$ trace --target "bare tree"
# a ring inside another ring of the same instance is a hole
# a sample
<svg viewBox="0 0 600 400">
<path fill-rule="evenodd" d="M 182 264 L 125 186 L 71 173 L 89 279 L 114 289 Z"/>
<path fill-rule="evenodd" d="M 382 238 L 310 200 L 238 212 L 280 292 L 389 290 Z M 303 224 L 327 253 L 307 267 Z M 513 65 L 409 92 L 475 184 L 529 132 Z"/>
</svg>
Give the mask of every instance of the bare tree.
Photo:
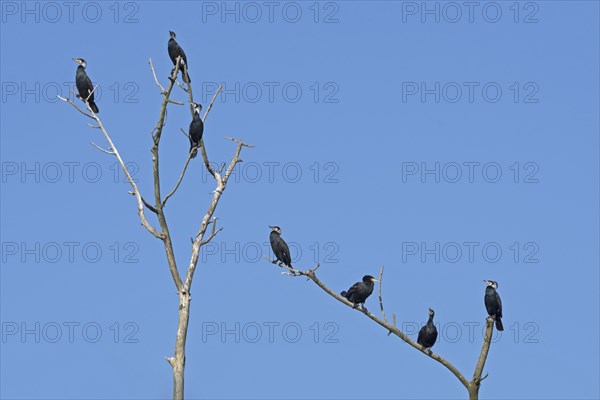
<svg viewBox="0 0 600 400">
<path fill-rule="evenodd" d="M 396 326 L 396 314 L 393 313 L 392 323 L 389 322 L 386 316 L 383 304 L 382 289 L 382 282 L 384 269 L 383 265 L 380 271 L 378 293 L 379 297 L 379 301 L 382 317 L 380 318 L 376 316 L 363 307 L 356 307 L 354 304 L 335 292 L 317 278 L 316 271 L 321 264 L 317 264 L 314 268 L 304 271 L 292 268 L 276 260 L 272 260 L 265 256 L 268 261 L 288 270 L 285 274 L 295 277 L 301 276 L 305 276 L 332 297 L 344 304 L 362 313 L 388 331 L 388 336 L 394 334 L 408 344 L 444 366 L 454 375 L 467 390 L 470 400 L 477 400 L 479 396 L 479 391 L 481 383 L 488 376 L 487 372 L 482 378 L 483 371 L 491 343 L 494 321 L 493 317 L 487 317 L 482 348 L 474 370 L 473 376 L 470 381 L 453 365 L 448 361 L 440 356 L 425 348 L 411 339 Z"/>
<path fill-rule="evenodd" d="M 179 400 L 184 398 L 185 349 L 189 318 L 191 297 L 190 291 L 201 248 L 212 240 L 222 229 L 216 227 L 217 220 L 214 214 L 231 174 L 237 163 L 242 162 L 240 155 L 243 147 L 253 147 L 240 140 L 225 138 L 237 144 L 233 157 L 227 166 L 223 164 L 219 170 L 212 169 L 203 140 L 200 144 L 204 165 L 215 180 L 216 186 L 207 210 L 201 220 L 198 232 L 192 240 L 191 255 L 184 281 L 180 275 L 177 266 L 168 224 L 164 211 L 165 204 L 176 192 L 184 178 L 193 152 L 189 153 L 177 182 L 166 196 L 162 197 L 159 163 L 159 146 L 165 124 L 168 104 L 184 105 L 184 103 L 173 100 L 170 97 L 175 84 L 188 94 L 191 103 L 193 99 L 192 86 L 187 82 L 187 89 L 176 81 L 180 63 L 179 57 L 169 79 L 170 83 L 166 90 L 157 78 L 151 58 L 149 62 L 154 79 L 160 90 L 162 102 L 157 123 L 151 133 L 153 143 L 151 149 L 153 165 L 154 204 L 149 203 L 141 194 L 118 150 L 99 117 L 91 109 L 86 99 L 82 99 L 86 107 L 86 111 L 67 98 L 59 97 L 63 101 L 68 102 L 80 112 L 95 121 L 95 125 L 87 124 L 92 128 L 101 130 L 108 144 L 108 149 L 104 149 L 92 142 L 93 146 L 105 153 L 116 157 L 132 189 L 129 193 L 136 197 L 138 215 L 142 224 L 152 235 L 163 242 L 169 269 L 179 296 L 178 321 L 174 355 L 165 358 L 173 368 L 173 398 Z M 145 214 L 146 209 L 156 215 L 161 230 L 152 226 Z M 220 86 L 215 93 L 202 119 L 205 121 L 221 88 Z M 190 105 L 190 110 L 193 118 L 193 109 Z"/>
</svg>

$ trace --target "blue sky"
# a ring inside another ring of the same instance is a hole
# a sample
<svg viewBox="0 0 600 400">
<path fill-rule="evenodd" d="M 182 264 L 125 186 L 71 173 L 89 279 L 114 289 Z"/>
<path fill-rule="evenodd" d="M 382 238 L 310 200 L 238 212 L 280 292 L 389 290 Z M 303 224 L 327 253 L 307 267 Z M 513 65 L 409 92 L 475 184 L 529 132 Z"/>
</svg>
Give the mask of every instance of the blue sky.
<svg viewBox="0 0 600 400">
<path fill-rule="evenodd" d="M 412 336 L 434 307 L 441 337 L 433 349 L 470 377 L 480 350 L 485 314 L 482 279 L 496 279 L 503 302 L 505 331 L 491 346 L 481 398 L 593 399 L 599 397 L 598 118 L 599 102 L 598 3 L 593 1 L 475 2 L 472 9 L 460 2 L 322 2 L 250 3 L 133 1 L 120 3 L 2 2 L 1 55 L 2 266 L 1 271 L 1 398 L 14 399 L 77 399 L 169 398 L 172 388 L 171 368 L 162 358 L 173 354 L 178 300 L 160 242 L 143 230 L 115 159 L 94 149 L 88 142 L 105 143 L 98 131 L 87 128 L 85 118 L 55 96 L 66 95 L 75 75 L 74 56 L 87 59 L 90 78 L 99 85 L 100 116 L 147 198 L 153 197 L 149 133 L 157 120 L 161 99 L 147 63 L 151 57 L 163 85 L 171 67 L 167 54 L 168 30 L 173 30 L 187 54 L 195 96 L 205 107 L 219 82 L 225 86 L 205 125 L 205 143 L 215 164 L 229 160 L 235 148 L 224 136 L 242 138 L 256 148 L 246 149 L 216 213 L 224 230 L 204 250 L 195 277 L 187 348 L 186 393 L 189 398 L 466 398 L 466 392 L 448 371 L 302 279 L 284 276 L 260 256 L 268 254 L 268 225 L 279 225 L 292 249 L 295 265 L 306 270 L 320 261 L 319 277 L 336 291 L 344 290 L 366 274 L 376 275 L 385 264 L 383 291 L 388 314 L 397 313 L 399 325 Z M 189 260 L 191 243 L 215 186 L 197 158 L 166 211 L 181 272 Z M 161 147 L 162 191 L 172 188 L 190 147 L 179 129 L 190 125 L 188 107 L 171 105 Z M 365 305 L 379 313 L 375 295 Z M 188 101 L 177 87 L 172 98 Z"/>
</svg>

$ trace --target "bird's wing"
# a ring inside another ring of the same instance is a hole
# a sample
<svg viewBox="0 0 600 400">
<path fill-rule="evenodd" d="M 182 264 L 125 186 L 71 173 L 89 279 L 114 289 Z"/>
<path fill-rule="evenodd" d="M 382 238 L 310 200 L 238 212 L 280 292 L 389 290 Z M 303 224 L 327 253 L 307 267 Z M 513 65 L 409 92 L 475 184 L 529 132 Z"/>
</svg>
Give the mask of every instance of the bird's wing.
<svg viewBox="0 0 600 400">
<path fill-rule="evenodd" d="M 284 253 L 285 257 L 289 259 L 291 263 L 291 257 L 289 248 L 286 242 L 283 239 L 280 241 L 282 250 Z"/>
<path fill-rule="evenodd" d="M 94 95 L 92 92 L 94 89 L 94 87 L 91 80 L 87 74 L 86 74 L 84 78 L 86 83 L 90 89 L 89 89 L 87 94 L 86 95 L 87 98 L 89 95 L 89 100 L 93 101 L 94 99 Z M 91 95 L 90 97 L 90 93 L 92 93 Z"/>
<path fill-rule="evenodd" d="M 500 297 L 498 293 L 496 291 L 496 298 L 499 306 L 497 314 L 496 313 L 497 317 L 503 318 L 502 317 L 502 302 Z"/>
<path fill-rule="evenodd" d="M 425 326 L 423 326 L 420 330 L 418 334 L 417 343 L 421 344 L 422 340 L 424 339 L 425 331 Z"/>
<path fill-rule="evenodd" d="M 347 295 L 348 297 L 357 291 L 359 287 L 361 282 L 357 282 L 347 291 Z"/>
<path fill-rule="evenodd" d="M 178 46 L 179 48 L 180 53 L 182 58 L 186 65 L 187 65 L 187 59 L 186 55 L 184 51 L 181 47 L 182 46 Z"/>
</svg>

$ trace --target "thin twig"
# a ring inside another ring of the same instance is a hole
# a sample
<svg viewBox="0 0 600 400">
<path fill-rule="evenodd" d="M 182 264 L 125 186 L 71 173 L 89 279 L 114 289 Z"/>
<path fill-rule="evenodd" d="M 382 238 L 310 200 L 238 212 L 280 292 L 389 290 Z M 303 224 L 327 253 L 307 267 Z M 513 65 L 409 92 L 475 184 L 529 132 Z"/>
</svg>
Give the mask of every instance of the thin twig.
<svg viewBox="0 0 600 400">
<path fill-rule="evenodd" d="M 105 153 L 110 155 L 114 155 L 114 151 L 108 150 L 106 150 L 100 147 L 93 142 L 90 142 L 90 144 L 99 150 Z"/>
<path fill-rule="evenodd" d="M 160 207 L 165 207 L 166 203 L 169 198 L 173 196 L 179 187 L 185 175 L 185 173 L 190 162 L 191 158 L 192 152 L 190 152 L 187 158 L 179 178 L 175 186 L 170 193 L 166 196 L 162 202 L 162 206 Z"/>
<path fill-rule="evenodd" d="M 96 119 L 92 115 L 84 111 L 80 108 L 72 101 L 70 99 L 59 96 L 57 96 L 59 99 L 68 103 L 71 105 L 78 111 L 91 119 Z"/>
<path fill-rule="evenodd" d="M 165 94 L 165 92 L 166 92 L 164 88 L 160 83 L 157 78 L 153 64 L 151 58 L 149 58 L 149 62 L 154 79 L 154 80 L 161 90 L 161 94 Z"/>
<path fill-rule="evenodd" d="M 379 279 L 378 291 L 380 307 L 383 319 L 383 320 L 387 322 L 387 320 L 384 309 L 382 297 L 382 279 L 384 270 L 384 266 L 382 265 L 380 272 Z"/>
<path fill-rule="evenodd" d="M 207 239 L 202 241 L 201 243 L 201 247 L 202 246 L 210 242 L 219 232 L 223 230 L 223 228 L 221 227 L 211 233 Z"/>
<path fill-rule="evenodd" d="M 158 210 L 148 202 L 147 202 L 143 196 L 142 195 L 142 200 L 145 206 L 151 211 L 156 214 L 158 214 Z M 130 194 L 134 194 L 132 193 L 130 192 Z"/>
<path fill-rule="evenodd" d="M 214 94 L 204 114 L 203 119 L 202 117 L 203 122 L 205 122 L 208 115 L 213 106 L 215 100 L 217 96 L 221 90 L 222 89 L 222 85 L 220 85 Z"/>
</svg>

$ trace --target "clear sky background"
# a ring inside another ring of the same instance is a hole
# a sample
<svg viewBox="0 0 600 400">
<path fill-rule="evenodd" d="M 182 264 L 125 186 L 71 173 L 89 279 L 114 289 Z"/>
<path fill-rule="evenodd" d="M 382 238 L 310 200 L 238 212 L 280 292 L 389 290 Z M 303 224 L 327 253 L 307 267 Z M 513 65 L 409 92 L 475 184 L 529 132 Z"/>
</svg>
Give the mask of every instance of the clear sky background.
<svg viewBox="0 0 600 400">
<path fill-rule="evenodd" d="M 55 96 L 67 95 L 77 68 L 71 57 L 86 58 L 91 79 L 99 85 L 100 116 L 147 198 L 152 199 L 150 132 L 157 121 L 161 98 L 147 63 L 151 57 L 163 85 L 172 66 L 167 54 L 168 31 L 173 29 L 187 54 L 195 97 L 206 107 L 218 82 L 226 86 L 207 119 L 204 140 L 214 163 L 230 160 L 235 146 L 223 137 L 238 137 L 257 147 L 245 150 L 216 213 L 224 230 L 203 252 L 195 277 L 187 347 L 186 390 L 187 398 L 428 398 L 466 398 L 466 391 L 449 371 L 302 279 L 288 277 L 261 257 L 268 254 L 269 225 L 281 225 L 298 267 L 306 270 L 320 261 L 319 277 L 338 293 L 385 264 L 384 298 L 388 315 L 397 313 L 399 325 L 415 339 L 418 326 L 426 321 L 428 306 L 435 309 L 441 337 L 433 349 L 471 377 L 482 343 L 484 278 L 498 281 L 504 307 L 504 332 L 491 344 L 481 398 L 595 399 L 599 397 L 599 255 L 598 210 L 599 10 L 597 1 L 560 1 L 477 3 L 398 2 L 250 3 L 137 1 L 86 3 L 1 2 L 1 154 L 2 168 L 1 367 L 0 396 L 9 399 L 157 399 L 172 396 L 172 371 L 162 357 L 173 355 L 178 301 L 161 243 L 141 227 L 134 202 L 112 157 L 95 150 L 88 142 L 106 145 L 99 131 L 86 127 L 87 119 Z M 197 157 L 166 211 L 182 275 L 189 260 L 191 243 L 215 187 Z M 162 191 L 168 191 L 177 179 L 190 145 L 179 129 L 189 127 L 189 108 L 170 104 L 161 147 Z M 374 294 L 365 305 L 378 315 L 380 306 Z M 187 95 L 175 87 L 173 99 L 187 102 Z"/>
</svg>

